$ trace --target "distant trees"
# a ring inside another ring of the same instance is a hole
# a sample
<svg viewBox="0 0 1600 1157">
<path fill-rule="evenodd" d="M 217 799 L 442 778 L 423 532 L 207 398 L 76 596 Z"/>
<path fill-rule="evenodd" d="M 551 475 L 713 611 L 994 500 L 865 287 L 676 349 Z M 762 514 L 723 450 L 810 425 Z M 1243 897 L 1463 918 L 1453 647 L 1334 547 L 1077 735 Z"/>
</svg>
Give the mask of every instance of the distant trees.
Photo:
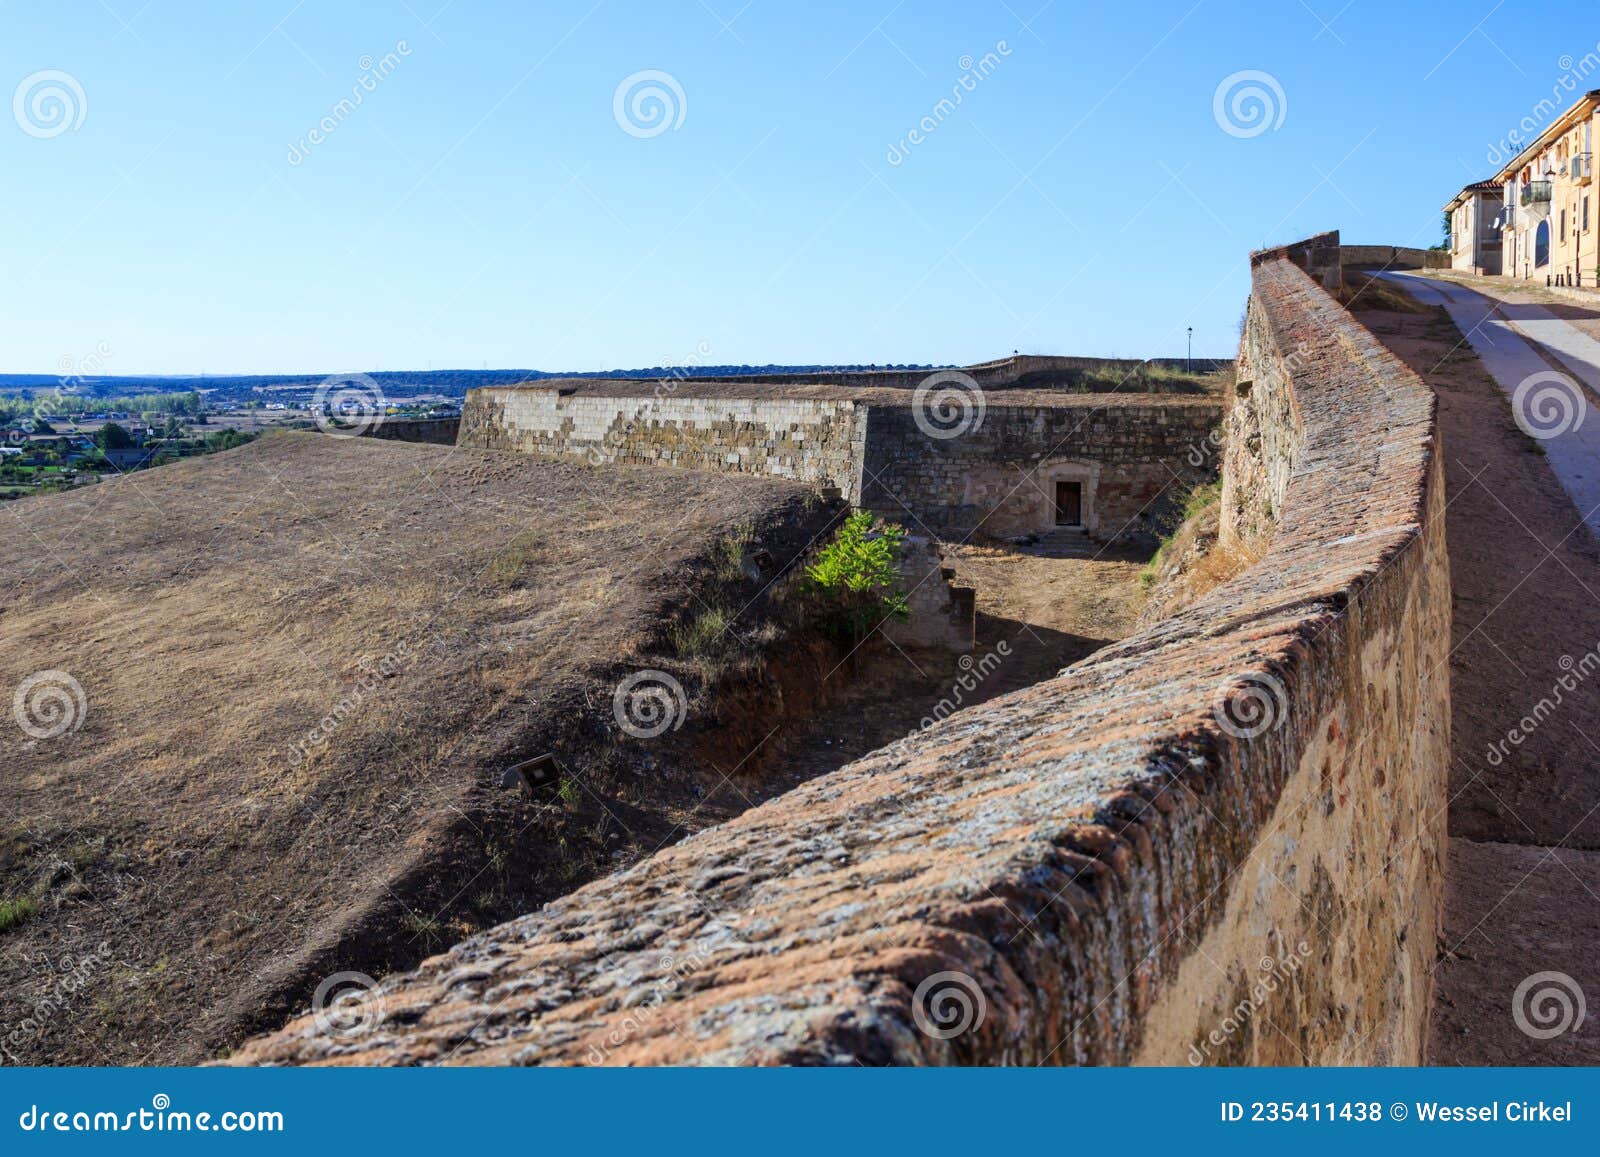
<svg viewBox="0 0 1600 1157">
<path fill-rule="evenodd" d="M 254 440 L 258 436 L 254 433 L 247 434 L 231 428 L 227 428 L 208 435 L 205 439 L 205 445 L 208 452 L 231 449 Z"/>
<path fill-rule="evenodd" d="M 183 393 L 140 394 L 118 398 L 118 407 L 133 412 L 144 412 L 197 415 L 203 411 L 205 404 L 202 395 L 195 391 Z"/>
<path fill-rule="evenodd" d="M 127 449 L 135 447 L 137 443 L 131 433 L 118 423 L 108 422 L 98 430 L 94 436 L 94 443 L 101 451 Z"/>
</svg>

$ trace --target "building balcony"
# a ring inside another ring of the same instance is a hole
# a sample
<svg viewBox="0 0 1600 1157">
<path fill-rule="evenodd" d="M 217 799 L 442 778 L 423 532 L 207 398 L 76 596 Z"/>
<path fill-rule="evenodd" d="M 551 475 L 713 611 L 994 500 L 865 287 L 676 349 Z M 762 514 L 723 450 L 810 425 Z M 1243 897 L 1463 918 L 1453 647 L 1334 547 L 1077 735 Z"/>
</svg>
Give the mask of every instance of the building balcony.
<svg viewBox="0 0 1600 1157">
<path fill-rule="evenodd" d="M 1537 216 L 1548 214 L 1554 184 L 1549 180 L 1538 180 L 1525 183 L 1521 186 L 1520 199 L 1521 205 Z"/>
<path fill-rule="evenodd" d="M 1576 183 L 1585 185 L 1590 183 L 1592 179 L 1591 153 L 1578 153 L 1571 157 L 1568 168 L 1569 177 Z"/>
</svg>

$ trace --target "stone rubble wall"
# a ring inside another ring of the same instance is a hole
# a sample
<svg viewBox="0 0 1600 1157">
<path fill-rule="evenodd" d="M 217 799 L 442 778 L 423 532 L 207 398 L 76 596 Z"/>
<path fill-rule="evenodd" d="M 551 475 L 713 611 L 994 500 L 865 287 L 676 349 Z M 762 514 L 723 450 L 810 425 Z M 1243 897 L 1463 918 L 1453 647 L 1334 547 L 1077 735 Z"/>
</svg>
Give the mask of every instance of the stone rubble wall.
<svg viewBox="0 0 1600 1157">
<path fill-rule="evenodd" d="M 459 444 L 470 447 L 541 453 L 602 464 L 656 465 L 764 475 L 838 488 L 849 501 L 857 497 L 864 425 L 854 401 L 768 398 L 700 398 L 677 395 L 650 396 L 646 382 L 636 397 L 586 395 L 556 388 L 489 387 L 470 390 L 463 412 Z"/>
<path fill-rule="evenodd" d="M 1310 351 L 1305 341 L 1281 349 L 1272 331 L 1267 309 L 1247 308 L 1232 402 L 1224 424 L 1222 484 L 1219 533 L 1222 544 L 1260 540 L 1272 532 L 1284 507 L 1295 463 L 1305 437 L 1293 378 Z"/>
<path fill-rule="evenodd" d="M 1378 245 L 1345 245 L 1340 247 L 1340 257 L 1343 265 L 1353 267 L 1380 267 L 1390 269 L 1446 269 L 1451 267 L 1451 254 L 1446 250 L 1430 250 L 1421 248 Z"/>
<path fill-rule="evenodd" d="M 1293 457 L 1254 467 L 1259 478 L 1284 477 L 1267 556 L 1191 606 L 1045 681 L 973 707 L 510 923 L 477 935 L 378 988 L 361 1031 L 342 1034 L 309 1015 L 237 1052 L 232 1064 L 654 1064 L 1420 1063 L 1440 911 L 1448 750 L 1449 588 L 1433 395 L 1282 250 L 1256 261 L 1244 353 L 1254 365 L 1279 365 L 1301 350 L 1281 386 L 1293 404 L 1258 409 L 1262 435 L 1251 454 Z"/>
<path fill-rule="evenodd" d="M 973 588 L 953 585 L 954 569 L 946 565 L 938 544 L 925 536 L 907 535 L 902 543 L 898 564 L 899 578 L 907 614 L 904 619 L 888 619 L 879 628 L 889 640 L 898 646 L 936 648 L 967 654 L 973 650 L 976 642 L 976 593 Z"/>
<path fill-rule="evenodd" d="M 1189 486 L 1212 476 L 1213 432 L 1222 419 L 1222 405 L 1207 399 L 1108 395 L 1066 399 L 1041 395 L 1038 404 L 991 403 L 971 426 L 946 439 L 929 433 L 913 405 L 885 399 L 885 390 L 861 398 L 733 395 L 730 383 L 696 396 L 694 383 L 678 383 L 664 396 L 618 394 L 619 383 L 604 383 L 592 394 L 582 388 L 485 387 L 469 392 L 458 440 L 466 446 L 548 454 L 599 463 L 648 464 L 770 475 L 837 488 L 851 503 L 903 522 L 915 533 L 1015 535 L 1046 529 L 1054 523 L 1048 471 L 1065 466 L 1083 477 L 1090 535 L 1108 540 L 1154 538 Z"/>
<path fill-rule="evenodd" d="M 1082 480 L 1091 537 L 1107 541 L 1157 537 L 1174 506 L 1181 507 L 1188 488 L 1212 476 L 1212 432 L 1222 420 L 1222 406 L 1214 403 L 1143 405 L 1132 395 L 1089 408 L 988 405 L 976 426 L 947 439 L 931 438 L 917 425 L 912 409 L 873 408 L 869 418 L 861 505 L 914 526 L 960 537 L 979 527 L 992 536 L 1009 536 L 1049 529 L 1054 523 L 1054 499 L 1049 483 L 1052 468 L 1077 467 L 1071 477 Z"/>
</svg>

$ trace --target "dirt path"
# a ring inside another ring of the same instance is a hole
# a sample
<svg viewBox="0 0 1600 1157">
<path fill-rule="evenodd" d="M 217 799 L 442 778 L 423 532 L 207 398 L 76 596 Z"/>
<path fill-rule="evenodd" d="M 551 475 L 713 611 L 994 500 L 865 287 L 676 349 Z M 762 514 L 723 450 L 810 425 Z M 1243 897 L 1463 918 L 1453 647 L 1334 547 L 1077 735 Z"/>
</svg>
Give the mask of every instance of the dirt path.
<svg viewBox="0 0 1600 1157">
<path fill-rule="evenodd" d="M 1382 293 L 1356 297 L 1352 307 L 1377 336 L 1429 382 L 1438 394 L 1448 500 L 1447 528 L 1453 583 L 1452 758 L 1449 810 L 1450 852 L 1444 933 L 1439 948 L 1429 1056 L 1440 1064 L 1591 1064 L 1600 1061 L 1600 1023 L 1575 1016 L 1583 994 L 1600 997 L 1600 648 L 1600 548 L 1541 444 L 1517 428 L 1508 395 L 1443 308 L 1379 309 Z M 1491 366 L 1544 360 L 1545 354 L 1491 321 L 1473 336 L 1497 342 L 1486 350 Z"/>
</svg>

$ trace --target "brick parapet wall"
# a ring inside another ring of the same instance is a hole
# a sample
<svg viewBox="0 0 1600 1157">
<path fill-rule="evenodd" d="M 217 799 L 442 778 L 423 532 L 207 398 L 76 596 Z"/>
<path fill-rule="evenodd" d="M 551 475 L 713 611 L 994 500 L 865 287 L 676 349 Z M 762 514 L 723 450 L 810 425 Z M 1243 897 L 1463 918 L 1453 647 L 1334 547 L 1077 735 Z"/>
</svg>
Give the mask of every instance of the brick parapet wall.
<svg viewBox="0 0 1600 1157">
<path fill-rule="evenodd" d="M 1256 260 L 1245 355 L 1259 365 L 1298 347 L 1292 409 L 1262 408 L 1261 422 L 1281 425 L 1255 452 L 1293 455 L 1266 558 L 1189 608 L 1044 682 L 965 711 L 522 918 L 475 937 L 380 987 L 366 1033 L 339 1036 L 308 1016 L 238 1052 L 233 1063 L 1229 1063 L 1413 1063 L 1421 1061 L 1439 909 L 1448 737 L 1449 590 L 1433 400 L 1426 388 L 1283 255 Z"/>
</svg>

